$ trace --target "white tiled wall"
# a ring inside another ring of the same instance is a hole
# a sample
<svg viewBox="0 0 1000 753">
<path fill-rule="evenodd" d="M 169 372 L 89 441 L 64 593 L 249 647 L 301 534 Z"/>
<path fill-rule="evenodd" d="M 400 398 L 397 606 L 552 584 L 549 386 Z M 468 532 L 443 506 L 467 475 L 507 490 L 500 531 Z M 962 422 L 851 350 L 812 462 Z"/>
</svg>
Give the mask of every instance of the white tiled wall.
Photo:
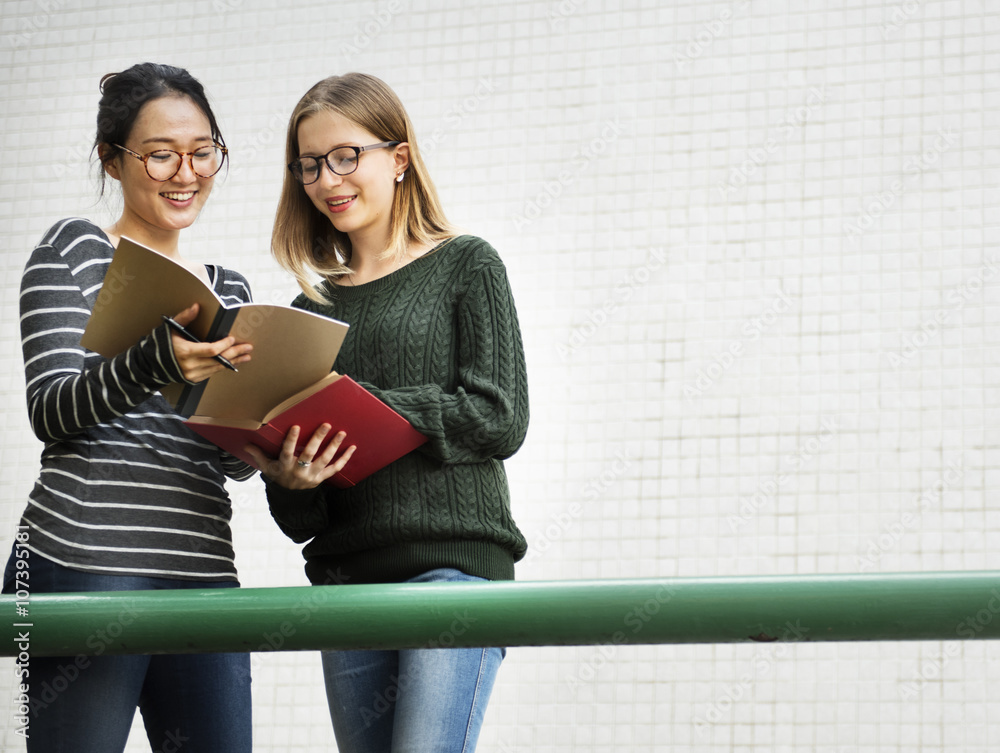
<svg viewBox="0 0 1000 753">
<path fill-rule="evenodd" d="M 192 257 L 224 261 L 249 276 L 259 299 L 288 302 L 295 287 L 267 256 L 287 114 L 308 86 L 328 74 L 362 69 L 386 79 L 407 103 L 451 218 L 497 246 L 511 271 L 529 358 L 533 416 L 528 442 L 509 465 L 516 515 L 532 547 L 519 579 L 1000 569 L 1000 6 L 990 0 L 826 0 L 459 2 L 278 3 L 261 0 L 166 2 L 3 0 L 0 45 L 3 153 L 0 162 L 0 388 L 2 394 L 0 546 L 6 547 L 34 476 L 39 447 L 26 428 L 17 326 L 17 286 L 27 251 L 51 222 L 74 213 L 105 221 L 115 205 L 96 200 L 89 153 L 100 76 L 146 58 L 186 66 L 207 84 L 232 152 L 232 168 L 186 241 Z M 536 648 L 511 650 L 491 705 L 480 751 L 610 751 L 784 752 L 985 751 L 1000 747 L 1000 645 L 955 641 L 927 643 Z M 260 752 L 334 750 L 315 654 L 255 654 L 255 735 Z M 299 549 L 272 527 L 258 481 L 235 487 L 237 547 L 244 585 L 303 585 Z M 9 711 L 0 711 L 0 748 L 21 751 Z M 13 683 L 13 664 L 0 661 L 0 699 Z M 147 750 L 137 725 L 128 751 Z"/>
</svg>

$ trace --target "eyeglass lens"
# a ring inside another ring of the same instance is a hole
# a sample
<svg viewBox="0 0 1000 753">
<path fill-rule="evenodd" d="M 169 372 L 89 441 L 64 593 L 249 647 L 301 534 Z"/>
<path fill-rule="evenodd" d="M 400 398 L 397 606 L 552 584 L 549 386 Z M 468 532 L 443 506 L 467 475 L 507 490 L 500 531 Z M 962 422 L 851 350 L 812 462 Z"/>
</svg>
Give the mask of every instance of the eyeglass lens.
<svg viewBox="0 0 1000 753">
<path fill-rule="evenodd" d="M 160 150 L 150 153 L 145 161 L 147 172 L 154 180 L 167 181 L 180 171 L 183 157 L 176 152 L 167 150 Z M 207 146 L 190 154 L 192 168 L 195 174 L 204 178 L 211 177 L 217 173 L 222 166 L 223 154 L 222 149 L 212 146 Z"/>
<path fill-rule="evenodd" d="M 328 153 L 325 158 L 331 170 L 337 175 L 347 175 L 355 171 L 358 165 L 358 154 L 356 150 L 350 147 L 339 147 Z M 303 184 L 311 184 L 319 178 L 322 157 L 303 157 L 298 160 L 296 173 Z"/>
</svg>

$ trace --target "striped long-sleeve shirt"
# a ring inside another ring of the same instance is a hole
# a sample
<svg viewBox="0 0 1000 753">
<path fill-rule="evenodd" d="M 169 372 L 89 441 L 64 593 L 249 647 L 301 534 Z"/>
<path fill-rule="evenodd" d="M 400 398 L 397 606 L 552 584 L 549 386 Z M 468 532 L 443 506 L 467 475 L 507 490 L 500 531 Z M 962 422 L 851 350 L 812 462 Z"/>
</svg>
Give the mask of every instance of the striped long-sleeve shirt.
<svg viewBox="0 0 1000 753">
<path fill-rule="evenodd" d="M 115 249 L 106 235 L 90 221 L 72 218 L 53 225 L 30 256 L 21 282 L 20 318 L 29 418 L 35 435 L 44 442 L 40 474 L 32 490 L 21 523 L 30 527 L 30 549 L 54 561 L 75 569 L 105 573 L 210 581 L 237 579 L 230 526 L 231 504 L 224 485 L 226 476 L 240 480 L 253 476 L 253 469 L 192 434 L 157 390 L 164 385 L 184 380 L 163 325 L 124 352 L 109 360 L 79 345 Z M 222 267 L 208 266 L 212 287 L 226 304 L 250 300 L 246 279 Z"/>
</svg>

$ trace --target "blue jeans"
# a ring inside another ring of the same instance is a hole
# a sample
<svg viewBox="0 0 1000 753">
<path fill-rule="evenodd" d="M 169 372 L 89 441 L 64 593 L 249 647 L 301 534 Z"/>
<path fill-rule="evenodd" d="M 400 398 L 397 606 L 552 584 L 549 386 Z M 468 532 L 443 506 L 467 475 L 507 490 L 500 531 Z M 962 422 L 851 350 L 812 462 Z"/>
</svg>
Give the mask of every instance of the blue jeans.
<svg viewBox="0 0 1000 753">
<path fill-rule="evenodd" d="M 329 706 L 339 753 L 471 753 L 475 749 L 491 691 L 505 651 L 501 648 L 432 648 L 404 650 L 339 650 L 322 652 L 322 659 Z M 454 569 L 437 569 L 414 578 L 408 582 L 481 581 Z M 456 614 L 451 630 L 458 635 L 468 626 L 463 615 Z M 446 632 L 438 642 L 447 646 L 450 636 Z"/>
<path fill-rule="evenodd" d="M 30 707 L 27 746 L 28 753 L 111 753 L 124 751 L 137 706 L 140 710 L 153 753 L 251 753 L 250 657 L 247 653 L 189 655 L 78 655 L 74 657 L 30 657 L 27 679 Z M 144 577 L 108 575 L 71 570 L 32 552 L 29 557 L 30 593 L 54 593 L 220 587 L 237 587 L 234 581 L 212 583 Z M 14 593 L 15 557 L 10 557 L 4 577 L 4 593 Z M 93 635 L 87 644 L 100 654 L 101 638 Z M 119 630 L 130 621 L 126 607 Z"/>
</svg>

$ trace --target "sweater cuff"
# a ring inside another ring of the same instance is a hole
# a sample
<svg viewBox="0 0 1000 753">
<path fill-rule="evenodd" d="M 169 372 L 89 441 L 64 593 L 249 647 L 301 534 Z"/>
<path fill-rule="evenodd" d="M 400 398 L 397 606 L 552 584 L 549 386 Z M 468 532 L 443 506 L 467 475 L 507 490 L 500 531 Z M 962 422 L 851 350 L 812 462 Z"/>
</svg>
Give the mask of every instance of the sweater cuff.
<svg viewBox="0 0 1000 753">
<path fill-rule="evenodd" d="M 163 324 L 155 329 L 138 343 L 136 347 L 145 369 L 153 379 L 158 387 L 173 383 L 178 383 L 192 385 L 197 384 L 186 379 L 173 351 L 171 331 L 167 325 Z"/>
<path fill-rule="evenodd" d="M 290 490 L 262 475 L 271 515 L 283 532 L 293 540 L 300 543 L 316 536 L 325 529 L 327 521 L 324 492 L 320 486 L 309 489 Z"/>
</svg>

